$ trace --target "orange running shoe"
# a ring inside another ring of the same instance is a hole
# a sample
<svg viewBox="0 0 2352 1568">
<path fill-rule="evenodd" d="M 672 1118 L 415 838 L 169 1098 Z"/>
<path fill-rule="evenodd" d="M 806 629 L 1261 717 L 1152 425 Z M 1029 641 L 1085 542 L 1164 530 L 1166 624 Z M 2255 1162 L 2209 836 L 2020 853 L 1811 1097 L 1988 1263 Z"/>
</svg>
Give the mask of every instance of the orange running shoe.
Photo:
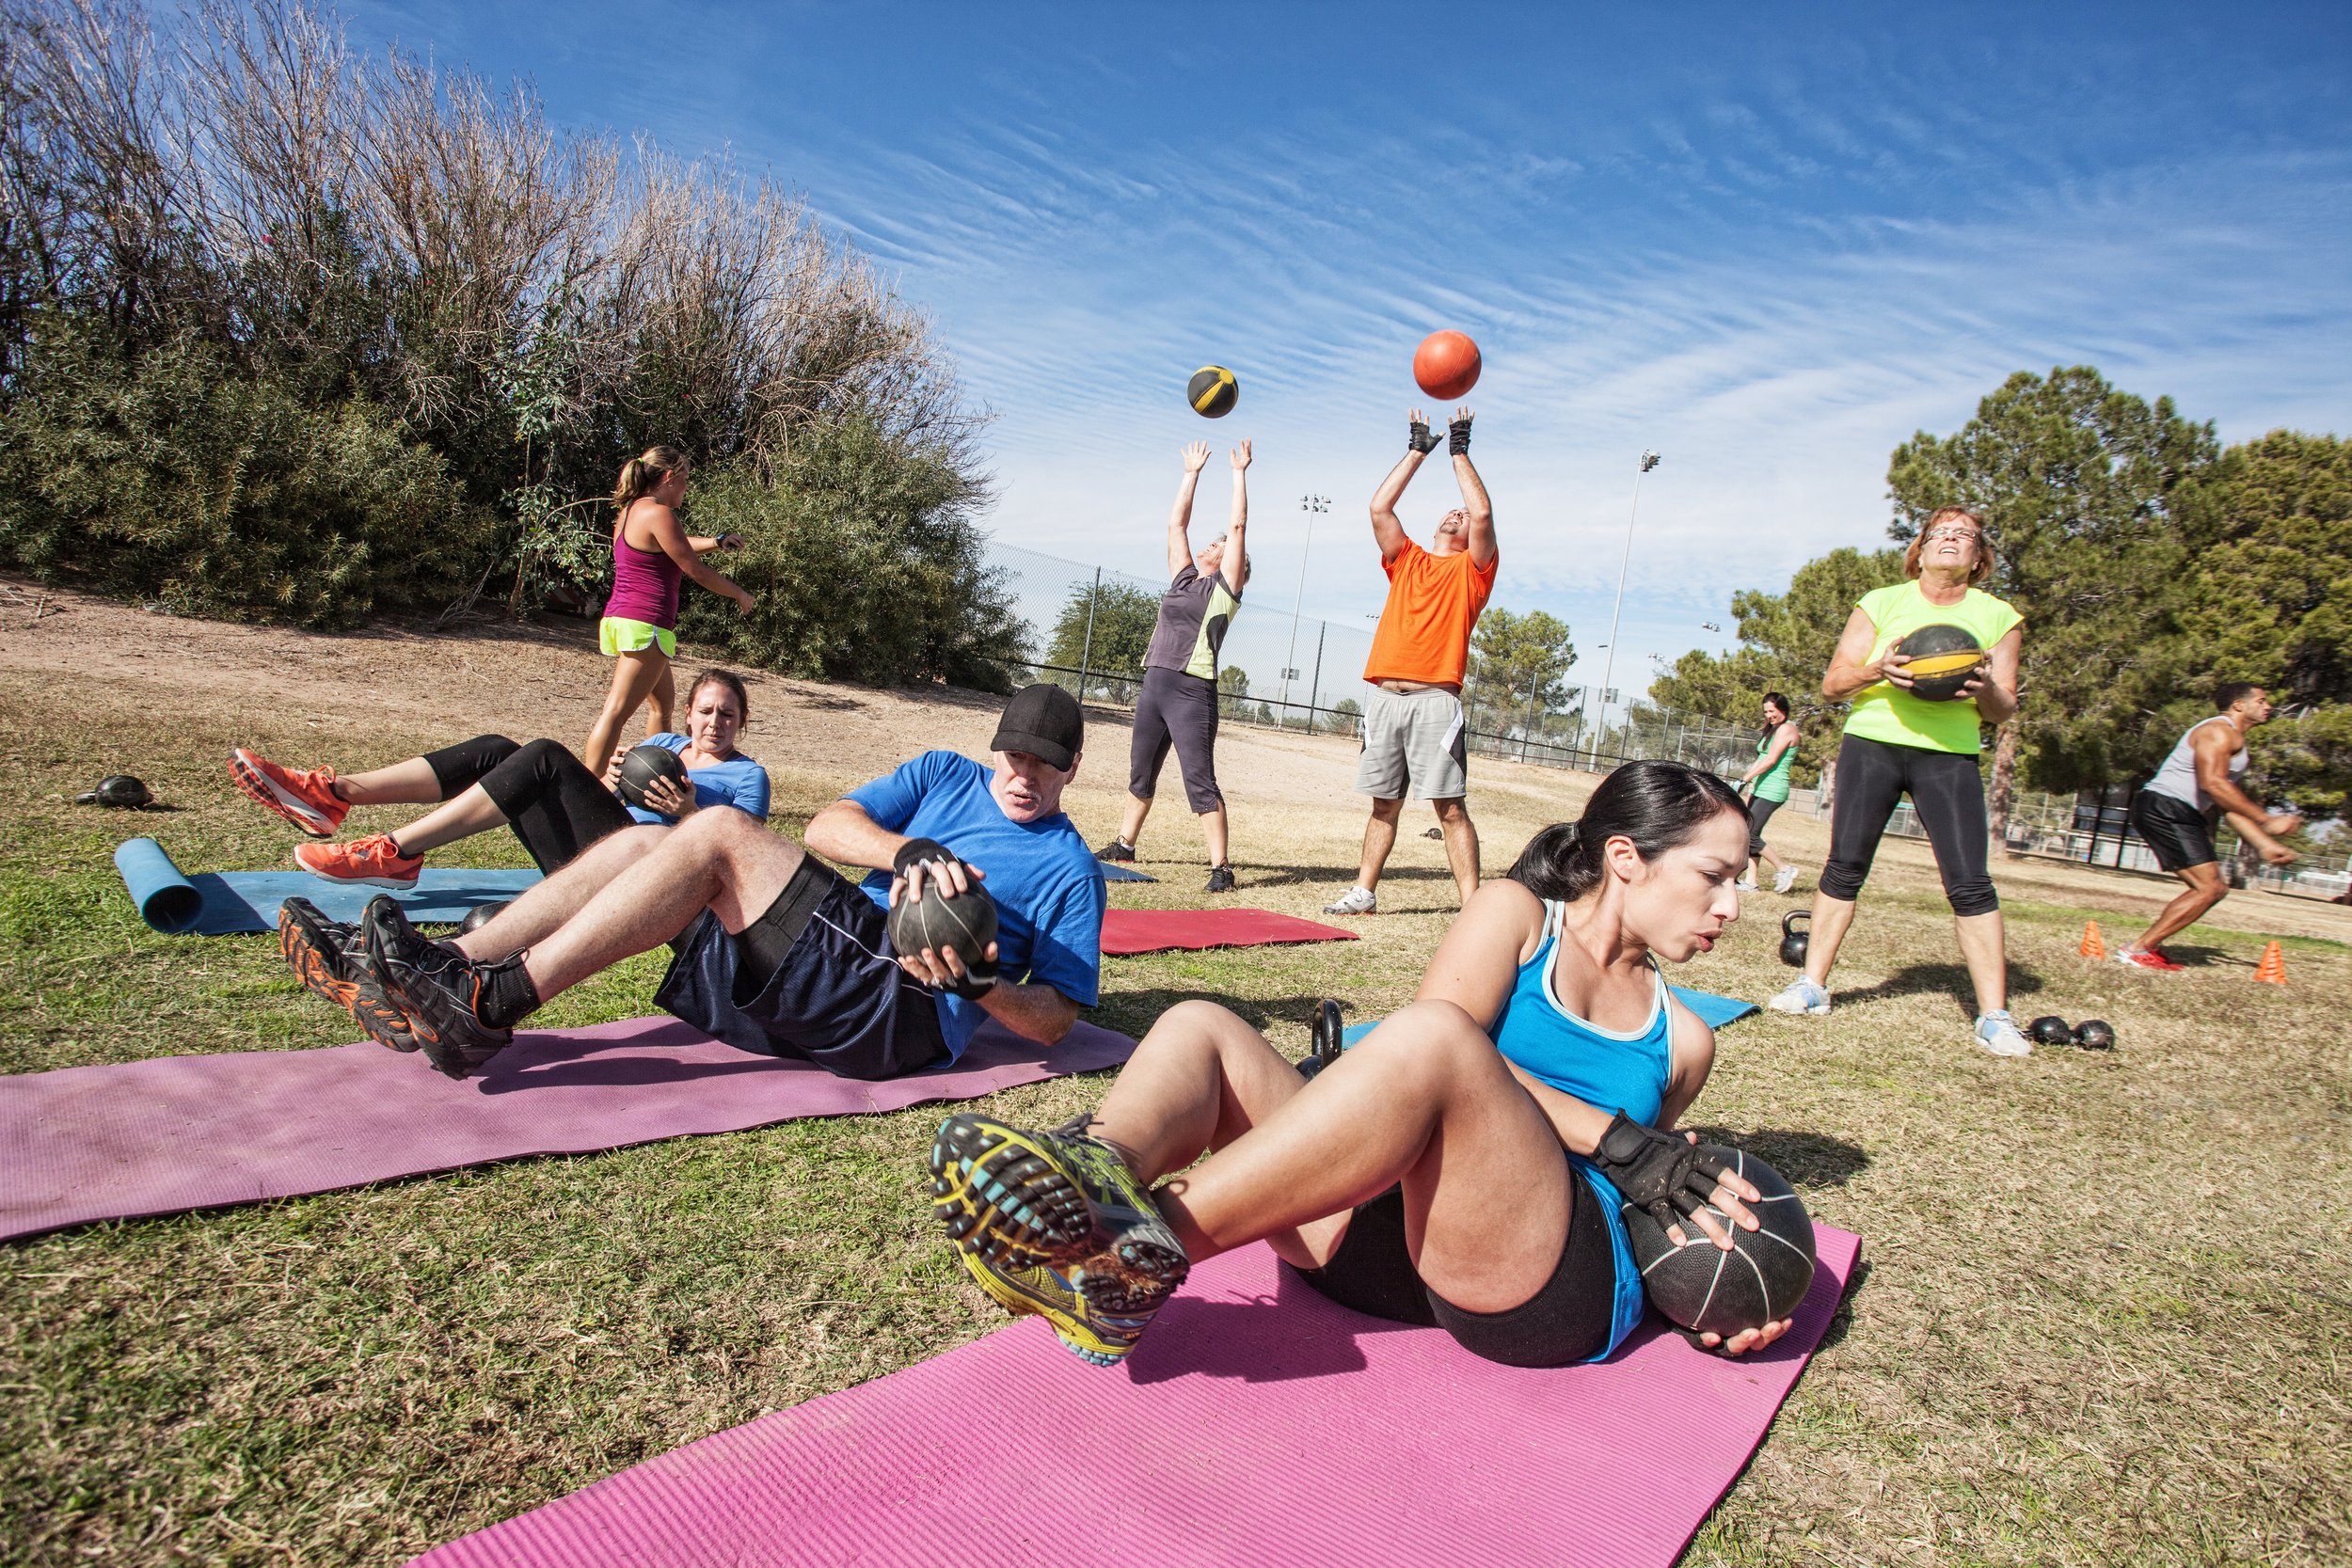
<svg viewBox="0 0 2352 1568">
<path fill-rule="evenodd" d="M 401 855 L 389 834 L 377 833 L 345 843 L 296 846 L 293 856 L 298 865 L 311 875 L 344 882 L 392 888 L 413 887 L 423 865 L 423 856 L 407 857 Z"/>
<path fill-rule="evenodd" d="M 244 794 L 316 839 L 331 837 L 349 812 L 349 805 L 339 798 L 332 787 L 337 774 L 329 768 L 311 769 L 289 768 L 271 762 L 256 753 L 241 748 L 233 750 L 229 765 L 235 784 Z"/>
</svg>

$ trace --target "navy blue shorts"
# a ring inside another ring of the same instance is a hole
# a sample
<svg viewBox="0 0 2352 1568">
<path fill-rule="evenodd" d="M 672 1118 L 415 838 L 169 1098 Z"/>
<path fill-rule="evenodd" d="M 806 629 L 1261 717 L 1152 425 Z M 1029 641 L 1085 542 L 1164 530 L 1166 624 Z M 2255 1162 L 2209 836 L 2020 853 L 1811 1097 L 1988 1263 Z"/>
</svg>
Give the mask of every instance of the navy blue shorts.
<svg viewBox="0 0 2352 1568">
<path fill-rule="evenodd" d="M 883 912 L 870 898 L 811 856 L 805 856 L 774 903 L 743 933 L 730 935 L 707 910 L 674 944 L 677 949 L 655 1000 L 664 1010 L 733 1047 L 760 1053 L 805 1058 L 846 1079 L 881 1080 L 914 1072 L 949 1060 L 932 991 L 901 970 L 891 956 Z"/>
</svg>

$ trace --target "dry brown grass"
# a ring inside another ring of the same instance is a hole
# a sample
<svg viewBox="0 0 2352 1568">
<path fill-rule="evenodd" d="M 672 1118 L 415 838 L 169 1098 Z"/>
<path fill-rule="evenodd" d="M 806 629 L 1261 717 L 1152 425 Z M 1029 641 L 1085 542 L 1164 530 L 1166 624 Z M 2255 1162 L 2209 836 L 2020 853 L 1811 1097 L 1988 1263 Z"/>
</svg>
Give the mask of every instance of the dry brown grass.
<svg viewBox="0 0 2352 1568">
<path fill-rule="evenodd" d="M 2197 966 L 2171 979 L 2085 964 L 2073 951 L 2089 914 L 2114 938 L 2161 896 L 2150 880 L 2030 862 L 1995 866 L 2010 904 L 2017 1010 L 2108 1017 L 2122 1038 L 2111 1056 L 2051 1050 L 2012 1064 L 1971 1051 L 1949 928 L 1923 847 L 1887 847 L 1825 1020 L 1749 1019 L 1724 1032 L 1718 1074 L 1694 1119 L 1747 1142 L 1796 1179 L 1818 1216 L 1865 1236 L 1867 1268 L 1827 1343 L 1689 1560 L 1707 1563 L 2337 1562 L 2352 1555 L 2345 1358 L 2352 1280 L 2334 1242 L 2347 1223 L 2345 1028 L 2352 911 L 2239 895 L 2182 945 Z M 56 1236 L 8 1248 L 0 1302 L 0 1539 L 24 1562 L 379 1562 L 503 1516 L 725 1425 L 899 1367 L 993 1326 L 930 1229 L 915 1174 L 930 1114 L 808 1123 Z M 349 766 L 489 727 L 578 738 L 603 676 L 577 636 L 315 637 L 167 620 L 71 598 L 37 626 L 0 605 L 0 744 L 21 807 L 0 856 L 0 1065 L 13 1071 L 157 1053 L 336 1044 L 348 1033 L 297 992 L 262 941 L 157 938 L 132 920 L 103 858 L 125 823 L 60 803 L 103 769 L 138 771 L 182 810 L 136 823 L 202 864 L 275 863 L 287 836 L 229 794 L 215 759 L 238 741 Z M 1181 995 L 1223 996 L 1298 1050 L 1313 997 L 1330 990 L 1369 1017 L 1406 998 L 1454 902 L 1438 849 L 1409 817 L 1381 915 L 1358 944 L 1114 960 L 1103 1019 L 1132 1033 Z M 1346 885 L 1361 819 L 1343 744 L 1232 730 L 1223 756 L 1246 902 L 1308 914 Z M 787 824 L 922 744 L 984 745 L 986 702 L 760 681 L 750 748 L 771 763 Z M 1481 763 L 1473 796 L 1492 869 L 1537 825 L 1573 812 L 1592 780 Z M 1791 901 L 1766 896 L 1685 982 L 1758 1000 L 1782 983 L 1772 921 Z M 1197 833 L 1163 816 L 1145 841 L 1159 884 L 1115 890 L 1125 905 L 1197 904 Z M 1125 732 L 1099 720 L 1072 810 L 1091 838 L 1115 826 Z M 570 1022 L 642 1012 L 652 972 L 642 963 L 559 1004 Z M 1084 1079 L 1004 1095 L 1013 1117 L 1057 1117 L 1101 1092 Z M 2289 937 L 2289 988 L 2253 985 L 2250 962 L 2267 935 Z M 1783 819 L 1774 840 L 1818 866 L 1826 830 Z"/>
</svg>

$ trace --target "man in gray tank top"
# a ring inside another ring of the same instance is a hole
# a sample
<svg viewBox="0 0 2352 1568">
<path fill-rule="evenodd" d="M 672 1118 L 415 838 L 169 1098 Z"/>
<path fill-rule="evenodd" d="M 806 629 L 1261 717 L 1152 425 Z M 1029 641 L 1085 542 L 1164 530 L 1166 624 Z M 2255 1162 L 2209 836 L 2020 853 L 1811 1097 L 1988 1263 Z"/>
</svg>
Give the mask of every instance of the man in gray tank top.
<svg viewBox="0 0 2352 1568">
<path fill-rule="evenodd" d="M 2271 864 L 2283 866 L 2298 857 L 2277 841 L 2300 824 L 2298 815 L 2268 813 L 2235 783 L 2247 767 L 2246 733 L 2270 719 L 2272 707 L 2265 689 L 2249 682 L 2226 682 L 2216 689 L 2217 715 L 2189 727 L 2133 802 L 2129 820 L 2164 869 L 2181 878 L 2187 889 L 2167 905 L 2148 929 L 2115 953 L 2117 961 L 2137 968 L 2169 972 L 2184 967 L 2163 954 L 2160 944 L 2196 921 L 2227 896 L 2212 838 L 2215 816 L 2226 813 L 2237 832 Z"/>
</svg>

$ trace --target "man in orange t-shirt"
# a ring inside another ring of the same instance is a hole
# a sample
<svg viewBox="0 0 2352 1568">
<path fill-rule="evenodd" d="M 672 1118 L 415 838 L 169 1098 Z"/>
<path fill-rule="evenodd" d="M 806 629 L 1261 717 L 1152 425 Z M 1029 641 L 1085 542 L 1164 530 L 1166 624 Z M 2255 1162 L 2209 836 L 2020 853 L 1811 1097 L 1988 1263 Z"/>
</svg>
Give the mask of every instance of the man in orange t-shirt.
<svg viewBox="0 0 2352 1568">
<path fill-rule="evenodd" d="M 1459 407 L 1449 427 L 1448 445 L 1464 505 L 1446 514 L 1425 551 L 1407 537 L 1393 507 L 1437 442 L 1421 409 L 1411 412 L 1407 452 L 1385 479 L 1371 503 L 1371 519 L 1391 585 L 1363 678 L 1375 688 L 1362 721 L 1362 748 L 1356 787 L 1373 798 L 1358 883 L 1326 909 L 1327 913 L 1375 913 L 1375 887 L 1392 847 L 1406 791 L 1432 803 L 1440 826 L 1450 866 L 1465 904 L 1479 884 L 1479 844 L 1467 806 L 1467 717 L 1460 698 L 1471 633 L 1494 586 L 1500 559 L 1488 496 L 1468 455 L 1473 413 Z"/>
</svg>

